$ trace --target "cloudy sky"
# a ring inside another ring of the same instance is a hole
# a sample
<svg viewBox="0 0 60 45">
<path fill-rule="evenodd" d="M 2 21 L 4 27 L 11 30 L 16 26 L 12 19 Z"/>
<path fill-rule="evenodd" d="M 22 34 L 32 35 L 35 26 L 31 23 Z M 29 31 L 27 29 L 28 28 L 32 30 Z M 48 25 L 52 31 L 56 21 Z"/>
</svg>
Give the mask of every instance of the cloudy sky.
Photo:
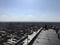
<svg viewBox="0 0 60 45">
<path fill-rule="evenodd" d="M 0 22 L 3 21 L 32 21 L 32 22 L 36 21 L 43 22 L 48 22 L 46 21 L 51 22 L 60 22 L 60 0 L 0 0 Z"/>
</svg>

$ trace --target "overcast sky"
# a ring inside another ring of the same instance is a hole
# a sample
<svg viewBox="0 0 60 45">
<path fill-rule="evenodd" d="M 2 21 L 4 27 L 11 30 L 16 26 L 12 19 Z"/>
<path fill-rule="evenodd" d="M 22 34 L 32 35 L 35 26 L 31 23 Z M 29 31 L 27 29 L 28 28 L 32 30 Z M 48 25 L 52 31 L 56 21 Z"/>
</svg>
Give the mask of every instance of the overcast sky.
<svg viewBox="0 0 60 45">
<path fill-rule="evenodd" d="M 45 22 L 49 21 L 47 22 L 60 22 L 60 0 L 0 0 L 0 21 L 34 21 L 32 22 L 36 21 L 43 22 L 44 21 Z"/>
</svg>

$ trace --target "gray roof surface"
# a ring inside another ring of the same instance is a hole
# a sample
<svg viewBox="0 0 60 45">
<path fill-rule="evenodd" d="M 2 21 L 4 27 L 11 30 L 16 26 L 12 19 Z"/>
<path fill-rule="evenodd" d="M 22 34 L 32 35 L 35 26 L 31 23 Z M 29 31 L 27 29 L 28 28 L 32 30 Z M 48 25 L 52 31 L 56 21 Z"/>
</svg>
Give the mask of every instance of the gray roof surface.
<svg viewBox="0 0 60 45">
<path fill-rule="evenodd" d="M 59 40 L 57 35 L 55 31 L 52 29 L 51 29 L 44 31 L 45 30 L 42 31 L 34 42 L 33 45 L 60 45 L 60 40 Z"/>
</svg>

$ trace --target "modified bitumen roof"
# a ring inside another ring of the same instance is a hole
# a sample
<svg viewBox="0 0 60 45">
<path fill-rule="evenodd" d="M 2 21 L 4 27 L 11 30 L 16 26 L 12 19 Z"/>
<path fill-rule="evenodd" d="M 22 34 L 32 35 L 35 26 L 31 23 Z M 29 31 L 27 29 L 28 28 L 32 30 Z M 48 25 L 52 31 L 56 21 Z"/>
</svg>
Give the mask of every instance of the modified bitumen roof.
<svg viewBox="0 0 60 45">
<path fill-rule="evenodd" d="M 44 31 L 43 29 L 42 31 L 38 36 L 34 42 L 33 45 L 60 45 L 60 40 L 58 39 L 58 35 L 56 33 L 53 29 L 51 29 Z"/>
</svg>

